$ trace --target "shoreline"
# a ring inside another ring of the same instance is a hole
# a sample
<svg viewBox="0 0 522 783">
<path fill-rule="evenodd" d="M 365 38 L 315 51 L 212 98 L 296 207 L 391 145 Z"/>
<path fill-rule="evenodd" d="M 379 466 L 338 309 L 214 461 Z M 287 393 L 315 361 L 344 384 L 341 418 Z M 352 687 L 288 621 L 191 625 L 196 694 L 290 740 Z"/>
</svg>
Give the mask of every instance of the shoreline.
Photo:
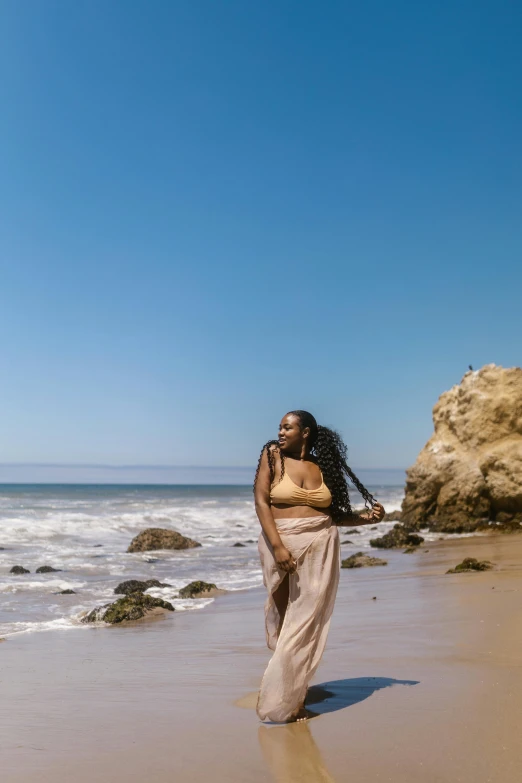
<svg viewBox="0 0 522 783">
<path fill-rule="evenodd" d="M 92 628 L 82 635 L 58 631 L 11 636 L 1 645 L 3 710 L 2 731 L 2 773 L 9 783 L 44 781 L 86 783 L 96 776 L 105 781 L 206 781 L 306 781 L 383 780 L 405 783 L 452 781 L 514 783 L 522 778 L 522 754 L 519 749 L 521 722 L 519 705 L 522 697 L 519 608 L 522 585 L 522 536 L 492 534 L 427 543 L 410 556 L 397 549 L 383 552 L 390 565 L 377 569 L 343 569 L 327 649 L 313 683 L 310 708 L 323 713 L 306 724 L 274 727 L 260 724 L 254 710 L 257 688 L 271 653 L 265 648 L 263 619 L 264 589 L 256 588 L 221 595 L 207 612 L 181 612 L 175 617 L 127 627 Z M 468 556 L 494 561 L 498 570 L 446 576 L 445 571 Z"/>
</svg>

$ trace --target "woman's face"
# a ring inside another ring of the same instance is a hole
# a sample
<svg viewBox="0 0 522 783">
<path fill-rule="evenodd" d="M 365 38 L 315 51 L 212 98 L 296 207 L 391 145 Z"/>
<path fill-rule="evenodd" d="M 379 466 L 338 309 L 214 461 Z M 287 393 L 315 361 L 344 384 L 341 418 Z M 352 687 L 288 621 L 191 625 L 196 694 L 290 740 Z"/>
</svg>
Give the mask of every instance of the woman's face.
<svg viewBox="0 0 522 783">
<path fill-rule="evenodd" d="M 279 427 L 278 440 L 281 450 L 288 452 L 300 451 L 306 439 L 305 436 L 309 434 L 309 428 L 301 429 L 299 418 L 293 414 L 286 414 L 281 421 Z"/>
</svg>

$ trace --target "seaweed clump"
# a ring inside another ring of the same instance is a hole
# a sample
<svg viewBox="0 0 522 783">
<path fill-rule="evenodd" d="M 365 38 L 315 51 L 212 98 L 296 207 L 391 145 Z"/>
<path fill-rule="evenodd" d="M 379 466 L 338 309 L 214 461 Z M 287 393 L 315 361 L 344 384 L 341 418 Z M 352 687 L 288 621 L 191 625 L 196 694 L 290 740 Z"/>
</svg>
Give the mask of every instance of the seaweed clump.
<svg viewBox="0 0 522 783">
<path fill-rule="evenodd" d="M 102 621 L 109 624 L 116 624 L 127 621 L 139 620 L 151 613 L 158 608 L 170 611 L 174 611 L 174 607 L 168 602 L 137 591 L 103 607 L 98 607 L 94 609 L 81 619 L 81 623 L 88 623 Z"/>
<path fill-rule="evenodd" d="M 190 583 L 179 591 L 179 597 L 184 599 L 189 598 L 209 597 L 217 592 L 223 592 L 214 584 L 198 580 Z"/>
<path fill-rule="evenodd" d="M 483 571 L 490 570 L 494 565 L 489 561 L 479 561 L 474 558 L 466 558 L 454 568 L 450 569 L 445 573 L 449 574 L 474 571 Z"/>
</svg>

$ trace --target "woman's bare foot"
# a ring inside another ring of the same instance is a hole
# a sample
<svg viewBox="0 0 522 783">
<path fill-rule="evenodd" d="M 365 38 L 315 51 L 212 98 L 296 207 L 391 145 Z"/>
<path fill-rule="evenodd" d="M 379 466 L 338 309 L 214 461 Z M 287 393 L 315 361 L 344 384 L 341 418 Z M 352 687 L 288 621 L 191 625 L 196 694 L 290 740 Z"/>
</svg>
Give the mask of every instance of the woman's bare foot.
<svg viewBox="0 0 522 783">
<path fill-rule="evenodd" d="M 300 722 L 305 721 L 314 716 L 314 714 L 305 707 L 303 703 L 298 709 L 288 720 L 288 722 Z"/>
</svg>

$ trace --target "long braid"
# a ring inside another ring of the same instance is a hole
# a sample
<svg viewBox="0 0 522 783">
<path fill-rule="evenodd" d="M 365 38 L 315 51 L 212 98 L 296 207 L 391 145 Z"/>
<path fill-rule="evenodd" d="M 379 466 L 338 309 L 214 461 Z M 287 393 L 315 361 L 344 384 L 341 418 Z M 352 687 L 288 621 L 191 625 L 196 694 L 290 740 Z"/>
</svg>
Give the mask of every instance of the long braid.
<svg viewBox="0 0 522 783">
<path fill-rule="evenodd" d="M 266 448 L 269 467 L 270 477 L 270 483 L 273 483 L 275 475 L 275 461 L 272 446 L 275 446 L 279 452 L 280 450 L 278 440 L 271 440 L 264 445 L 261 451 L 256 470 L 254 482 L 254 490 L 256 485 L 260 468 L 262 456 Z M 284 473 L 284 458 L 282 453 L 280 451 L 281 463 L 281 472 L 280 481 L 283 477 Z"/>
<path fill-rule="evenodd" d="M 323 475 L 323 479 L 332 496 L 332 502 L 330 511 L 333 521 L 337 522 L 353 514 L 348 491 L 347 476 L 366 502 L 365 506 L 370 509 L 376 501 L 373 495 L 367 490 L 354 473 L 347 463 L 347 447 L 337 432 L 324 426 L 318 425 L 314 417 L 306 411 L 299 410 L 289 412 L 298 417 L 302 428 L 310 427 L 310 442 L 311 453 L 315 457 Z M 279 450 L 281 458 L 281 479 L 284 474 L 284 456 L 277 441 L 273 440 L 263 446 L 255 475 L 254 488 L 256 483 L 263 452 L 267 449 L 271 484 L 275 474 L 275 462 L 271 446 L 275 446 Z"/>
</svg>

